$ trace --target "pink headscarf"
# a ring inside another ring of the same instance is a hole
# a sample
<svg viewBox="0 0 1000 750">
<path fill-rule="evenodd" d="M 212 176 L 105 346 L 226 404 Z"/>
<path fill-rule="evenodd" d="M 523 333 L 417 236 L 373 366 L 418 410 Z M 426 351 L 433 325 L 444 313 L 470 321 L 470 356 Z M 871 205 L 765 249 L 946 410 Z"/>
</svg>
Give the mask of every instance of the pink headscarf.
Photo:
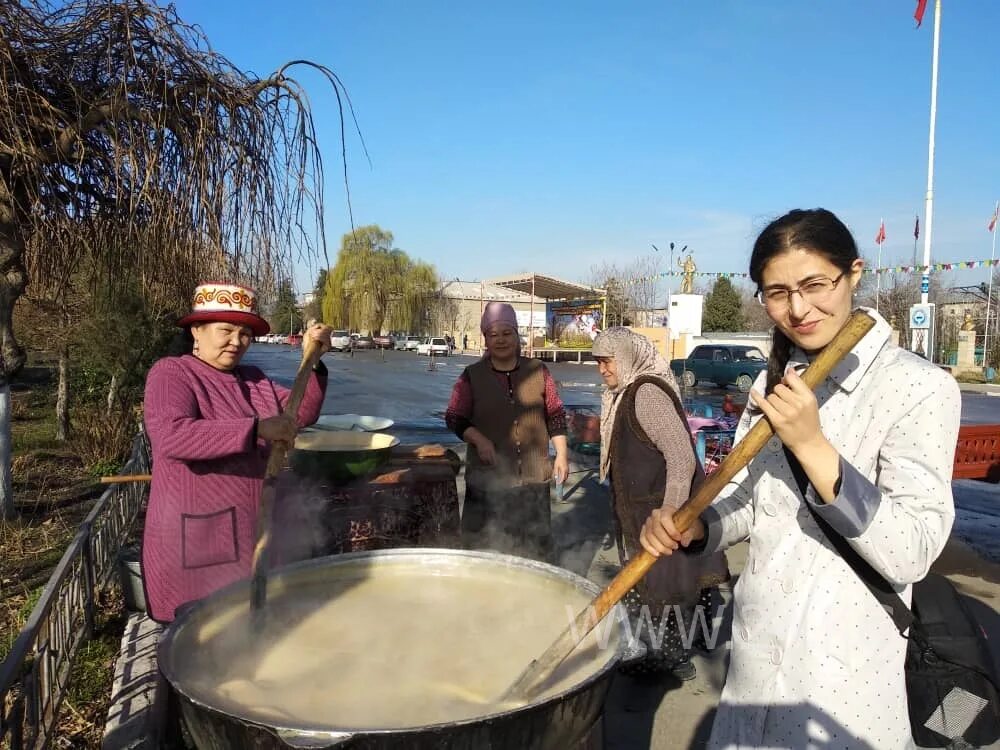
<svg viewBox="0 0 1000 750">
<path fill-rule="evenodd" d="M 516 313 L 513 307 L 507 303 L 492 301 L 485 306 L 481 321 L 481 331 L 485 335 L 490 326 L 496 323 L 505 323 L 510 325 L 516 332 L 518 328 L 518 323 Z"/>
</svg>

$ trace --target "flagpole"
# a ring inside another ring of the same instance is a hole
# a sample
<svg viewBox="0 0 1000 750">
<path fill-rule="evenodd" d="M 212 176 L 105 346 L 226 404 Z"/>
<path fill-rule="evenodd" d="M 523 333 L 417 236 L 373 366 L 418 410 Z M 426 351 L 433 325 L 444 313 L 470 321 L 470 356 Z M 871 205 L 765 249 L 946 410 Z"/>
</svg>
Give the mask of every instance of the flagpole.
<svg viewBox="0 0 1000 750">
<path fill-rule="evenodd" d="M 991 262 L 989 268 L 989 277 L 988 292 L 986 312 L 986 321 L 984 333 L 984 346 L 983 363 L 984 369 L 987 365 L 987 360 L 989 352 L 988 347 L 988 338 L 990 327 L 990 320 L 993 280 L 994 273 L 993 268 L 993 262 L 995 258 L 997 228 L 995 222 L 991 233 L 992 237 Z M 1000 200 L 995 203 L 995 209 L 994 218 L 1000 213 Z"/>
<path fill-rule="evenodd" d="M 935 16 L 932 61 L 932 72 L 929 133 L 928 152 L 928 165 L 927 186 L 925 206 L 925 232 L 923 262 L 923 271 L 921 281 L 921 304 L 927 304 L 929 299 L 929 269 L 931 257 L 931 249 L 933 214 L 933 184 L 937 99 L 937 93 L 941 13 L 941 0 L 935 0 Z M 933 362 L 933 353 L 929 353 L 928 360 Z"/>
<path fill-rule="evenodd" d="M 919 218 L 917 217 L 915 221 L 914 242 L 913 256 L 913 260 L 912 264 L 915 269 L 917 262 L 917 250 L 918 236 Z"/>
<path fill-rule="evenodd" d="M 876 312 L 879 313 L 879 308 L 881 288 L 881 257 L 882 245 L 884 241 L 883 233 L 884 219 L 880 217 L 880 228 L 876 239 L 877 247 L 877 262 L 875 271 L 877 284 L 876 299 Z"/>
</svg>

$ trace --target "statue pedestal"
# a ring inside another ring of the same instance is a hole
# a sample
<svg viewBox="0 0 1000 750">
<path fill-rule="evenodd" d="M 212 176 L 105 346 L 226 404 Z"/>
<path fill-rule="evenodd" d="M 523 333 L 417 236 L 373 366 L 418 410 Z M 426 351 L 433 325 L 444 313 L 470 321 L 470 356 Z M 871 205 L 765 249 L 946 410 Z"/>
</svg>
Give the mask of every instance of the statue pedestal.
<svg viewBox="0 0 1000 750">
<path fill-rule="evenodd" d="M 700 336 L 702 332 L 703 295 L 693 294 L 672 294 L 670 298 L 669 321 L 670 334 L 673 339 L 684 334 L 694 336 Z"/>
<path fill-rule="evenodd" d="M 956 370 L 960 372 L 966 370 L 978 369 L 975 362 L 975 331 L 967 331 L 963 330 L 958 333 L 958 340 Z"/>
</svg>

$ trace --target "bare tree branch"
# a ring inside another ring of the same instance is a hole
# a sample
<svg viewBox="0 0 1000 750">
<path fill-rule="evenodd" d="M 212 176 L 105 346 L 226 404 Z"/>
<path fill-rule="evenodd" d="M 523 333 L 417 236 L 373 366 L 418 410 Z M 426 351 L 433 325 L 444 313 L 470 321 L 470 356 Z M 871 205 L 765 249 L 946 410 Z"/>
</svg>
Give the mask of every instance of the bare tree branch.
<svg viewBox="0 0 1000 750">
<path fill-rule="evenodd" d="M 82 260 L 113 289 L 139 279 L 159 295 L 176 294 L 173 305 L 184 305 L 195 278 L 217 274 L 257 286 L 266 297 L 297 259 L 328 261 L 323 235 L 323 168 L 306 90 L 287 73 L 295 67 L 316 71 L 331 85 L 341 109 L 341 132 L 344 136 L 343 103 L 354 113 L 340 79 L 323 65 L 295 60 L 262 80 L 247 75 L 211 49 L 202 32 L 180 20 L 172 6 L 160 7 L 147 0 L 0 0 L 0 378 L 9 377 L 24 361 L 10 326 L 11 309 L 29 281 L 45 280 L 47 298 Z M 342 144 L 345 184 L 347 147 Z"/>
</svg>

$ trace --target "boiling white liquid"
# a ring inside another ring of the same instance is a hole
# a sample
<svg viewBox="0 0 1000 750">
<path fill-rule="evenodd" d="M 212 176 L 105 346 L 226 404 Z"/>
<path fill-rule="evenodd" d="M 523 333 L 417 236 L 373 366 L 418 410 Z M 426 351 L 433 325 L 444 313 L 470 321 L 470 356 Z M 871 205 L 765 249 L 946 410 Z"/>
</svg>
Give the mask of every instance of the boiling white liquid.
<svg viewBox="0 0 1000 750">
<path fill-rule="evenodd" d="M 511 708 L 495 702 L 531 662 L 545 651 L 590 598 L 560 583 L 502 569 L 498 574 L 430 575 L 410 568 L 362 579 L 315 582 L 270 596 L 264 629 L 251 628 L 248 605 L 243 600 L 204 622 L 194 622 L 179 635 L 173 650 L 177 677 L 187 693 L 223 711 L 286 725 L 352 729 L 403 728 L 472 718 Z M 561 692 L 584 679 L 612 658 L 618 643 L 614 634 L 603 650 L 594 631 L 546 684 L 542 696 Z"/>
</svg>

